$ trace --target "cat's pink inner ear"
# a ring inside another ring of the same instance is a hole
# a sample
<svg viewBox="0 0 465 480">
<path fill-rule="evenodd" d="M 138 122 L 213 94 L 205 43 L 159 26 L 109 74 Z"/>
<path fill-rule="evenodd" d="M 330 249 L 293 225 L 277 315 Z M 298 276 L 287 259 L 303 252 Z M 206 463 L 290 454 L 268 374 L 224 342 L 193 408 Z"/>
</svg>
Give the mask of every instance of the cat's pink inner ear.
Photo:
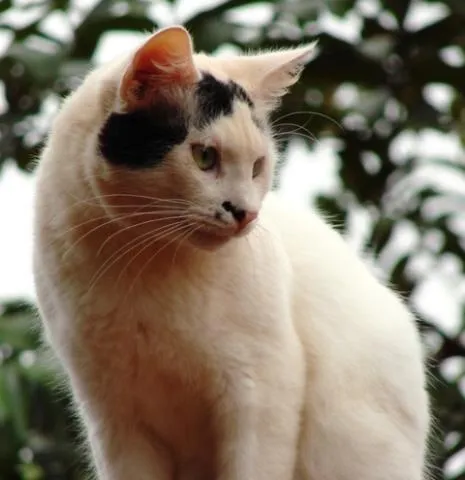
<svg viewBox="0 0 465 480">
<path fill-rule="evenodd" d="M 161 88 L 169 86 L 187 86 L 197 82 L 201 78 L 193 62 L 193 51 L 191 38 L 188 32 L 182 27 L 175 26 L 161 30 L 149 38 L 135 54 L 122 79 L 120 93 L 122 100 L 130 107 L 149 101 Z"/>
</svg>

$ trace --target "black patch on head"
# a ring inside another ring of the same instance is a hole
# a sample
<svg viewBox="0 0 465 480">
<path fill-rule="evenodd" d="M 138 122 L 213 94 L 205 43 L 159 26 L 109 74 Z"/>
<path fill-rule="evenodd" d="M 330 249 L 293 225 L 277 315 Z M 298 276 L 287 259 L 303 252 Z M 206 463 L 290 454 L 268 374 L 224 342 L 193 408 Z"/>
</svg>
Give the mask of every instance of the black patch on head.
<svg viewBox="0 0 465 480">
<path fill-rule="evenodd" d="M 231 115 L 233 111 L 233 105 L 235 98 L 248 104 L 250 108 L 253 108 L 253 102 L 243 88 L 232 80 L 227 83 L 218 80 L 209 73 L 203 73 L 203 77 L 198 84 L 196 92 L 197 99 L 198 111 L 195 121 L 197 128 L 203 128 L 220 116 L 225 115 Z"/>
<path fill-rule="evenodd" d="M 112 113 L 99 133 L 99 153 L 114 165 L 132 168 L 149 168 L 155 166 L 161 162 L 169 151 L 176 145 L 181 144 L 186 138 L 188 133 L 187 122 L 180 108 L 166 103 L 158 103 L 148 109 L 138 110 L 127 113 Z"/>
</svg>

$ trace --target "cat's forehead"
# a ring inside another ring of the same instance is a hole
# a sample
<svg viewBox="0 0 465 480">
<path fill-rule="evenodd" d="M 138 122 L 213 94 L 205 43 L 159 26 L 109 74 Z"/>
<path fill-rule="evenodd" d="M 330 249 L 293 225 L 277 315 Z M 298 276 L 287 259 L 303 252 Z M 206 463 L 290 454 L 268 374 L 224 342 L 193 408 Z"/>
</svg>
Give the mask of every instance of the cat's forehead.
<svg viewBox="0 0 465 480">
<path fill-rule="evenodd" d="M 263 139 L 264 127 L 261 121 L 257 116 L 254 103 L 249 94 L 242 85 L 218 70 L 201 70 L 201 78 L 195 89 L 195 109 L 193 125 L 195 129 L 205 134 L 207 141 L 234 155 L 246 153 L 259 156 L 264 155 Z"/>
<path fill-rule="evenodd" d="M 251 111 L 249 118 L 253 120 L 259 128 L 260 124 L 254 113 L 254 104 L 251 98 L 244 88 L 238 83 L 231 79 L 219 79 L 209 72 L 203 70 L 202 77 L 196 87 L 195 92 L 196 100 L 195 105 L 194 126 L 200 130 L 211 124 L 222 117 L 233 117 L 240 105 Z"/>
<path fill-rule="evenodd" d="M 199 140 L 203 143 L 214 146 L 220 149 L 225 156 L 233 158 L 245 157 L 250 158 L 266 155 L 268 148 L 266 137 L 262 129 L 255 120 L 253 112 L 247 103 L 238 101 L 234 106 L 233 112 L 229 115 L 224 115 L 220 116 L 200 132 Z"/>
<path fill-rule="evenodd" d="M 200 72 L 208 72 L 220 81 L 225 82 L 232 80 L 242 85 L 247 85 L 250 79 L 250 72 L 248 68 L 244 68 L 244 64 L 240 61 L 242 57 L 234 57 L 226 55 L 211 56 L 201 53 L 196 53 L 193 58 L 194 64 Z"/>
<path fill-rule="evenodd" d="M 234 69 L 228 68 L 230 63 L 221 58 L 208 56 L 201 54 L 195 56 L 195 63 L 200 73 L 201 77 L 195 89 L 196 104 L 195 122 L 195 126 L 201 129 L 208 125 L 213 123 L 223 117 L 233 118 L 238 111 L 238 107 L 246 107 L 250 114 L 246 116 L 240 120 L 248 122 L 253 121 L 258 128 L 263 128 L 261 119 L 258 118 L 254 103 L 248 89 L 247 82 L 235 73 Z"/>
<path fill-rule="evenodd" d="M 220 57 L 210 56 L 202 53 L 198 53 L 193 56 L 193 60 L 196 67 L 199 71 L 209 72 L 212 75 L 219 80 L 223 81 L 227 81 L 231 79 L 231 75 L 227 67 L 224 63 L 224 58 Z"/>
<path fill-rule="evenodd" d="M 249 69 L 244 69 L 241 62 L 238 59 L 225 56 L 210 56 L 203 54 L 196 54 L 193 58 L 195 65 L 199 72 L 206 72 L 217 80 L 223 83 L 233 83 L 241 86 L 243 90 L 248 91 L 250 86 L 250 73 Z"/>
</svg>

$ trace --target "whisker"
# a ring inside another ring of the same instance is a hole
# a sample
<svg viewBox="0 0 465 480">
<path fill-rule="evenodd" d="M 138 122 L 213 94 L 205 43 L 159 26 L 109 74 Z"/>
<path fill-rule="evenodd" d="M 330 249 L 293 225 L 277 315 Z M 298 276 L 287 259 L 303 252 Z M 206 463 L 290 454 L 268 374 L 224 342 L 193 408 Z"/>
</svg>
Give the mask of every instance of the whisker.
<svg viewBox="0 0 465 480">
<path fill-rule="evenodd" d="M 120 209 L 133 208 L 137 208 L 136 212 L 150 207 L 161 206 L 165 209 L 174 209 L 182 207 L 185 208 L 195 206 L 195 203 L 191 201 L 180 199 L 174 199 L 160 198 L 143 195 L 129 194 L 108 194 L 91 197 L 84 199 L 80 199 L 71 193 L 68 194 L 76 200 L 76 201 L 68 207 L 69 209 L 76 208 L 83 204 L 88 205 L 102 207 L 101 203 L 92 200 L 112 198 L 118 197 L 127 198 L 137 198 L 145 200 L 151 200 L 151 201 L 143 204 L 127 203 L 119 205 L 112 205 L 115 207 Z"/>
<path fill-rule="evenodd" d="M 101 205 L 97 202 L 93 202 L 90 200 L 101 200 L 105 199 L 118 197 L 125 198 L 131 198 L 136 199 L 149 200 L 162 203 L 182 204 L 185 205 L 194 205 L 194 202 L 188 200 L 180 199 L 170 199 L 150 196 L 137 194 L 125 194 L 121 193 L 117 194 L 106 194 L 98 195 L 84 199 L 79 199 L 71 193 L 67 193 L 71 196 L 77 200 L 76 205 L 83 203 L 93 205 Z M 139 204 L 134 206 L 140 206 Z"/>
<path fill-rule="evenodd" d="M 300 125 L 291 123 L 285 123 L 281 125 L 284 125 L 296 127 L 294 130 L 292 130 L 284 132 L 277 132 L 272 136 L 275 137 L 285 134 L 286 135 L 299 133 L 300 130 L 302 130 L 309 135 L 309 137 L 318 142 L 318 141 L 317 137 L 310 132 L 308 128 L 305 127 L 305 123 L 304 125 Z"/>
<path fill-rule="evenodd" d="M 345 131 L 344 127 L 335 119 L 323 113 L 314 111 L 294 111 L 296 112 L 291 112 L 283 115 L 274 120 L 271 124 L 271 127 L 273 127 L 281 120 L 290 116 L 295 115 L 303 115 L 305 114 L 310 116 L 310 121 L 312 116 L 318 116 L 323 118 L 331 122 L 338 127 L 341 131 Z"/>
<path fill-rule="evenodd" d="M 135 247 L 141 244 L 146 240 L 152 238 L 154 232 L 150 231 L 140 235 L 136 237 L 121 247 L 111 254 L 95 273 L 91 279 L 90 284 L 92 286 L 96 283 L 105 272 L 117 261 L 126 255 L 132 248 L 133 245 Z"/>
<path fill-rule="evenodd" d="M 279 125 L 280 127 L 285 126 L 292 126 L 298 128 L 296 129 L 304 128 L 306 128 L 302 125 L 290 122 L 284 122 Z"/>
<path fill-rule="evenodd" d="M 183 230 L 188 227 L 190 227 L 190 224 L 177 224 L 165 230 L 159 235 L 154 235 L 156 236 L 150 238 L 149 244 L 145 246 L 135 254 L 120 272 L 117 281 L 118 283 L 122 277 L 124 272 L 135 259 L 156 242 L 157 242 L 173 234 Z M 138 273 L 137 277 L 140 275 Z"/>
<path fill-rule="evenodd" d="M 185 217 L 184 212 L 179 213 L 181 214 L 170 216 L 151 219 L 121 228 L 118 229 L 106 238 L 104 242 L 103 241 L 97 253 L 98 257 L 102 251 L 105 245 L 109 242 L 116 236 L 128 230 L 145 225 L 151 223 L 160 221 L 175 220 L 184 219 Z M 153 213 L 151 212 L 144 212 L 147 213 Z"/>
<path fill-rule="evenodd" d="M 279 137 L 290 135 L 300 136 L 301 137 L 311 141 L 314 142 L 318 143 L 319 141 L 318 139 L 313 136 L 299 132 L 291 131 L 293 132 L 283 132 L 280 134 L 275 136 L 274 138 L 277 138 L 279 141 Z"/>
<path fill-rule="evenodd" d="M 268 228 L 261 223 L 259 221 L 256 226 L 264 232 L 268 238 L 272 238 L 277 242 L 279 243 L 280 241 L 276 235 L 275 232 L 273 232 Z"/>
<path fill-rule="evenodd" d="M 311 114 L 314 112 L 310 111 L 305 111 L 301 110 L 301 111 L 288 112 L 287 114 L 282 115 L 279 117 L 273 120 L 270 125 L 273 126 L 283 119 L 294 115 Z"/>
<path fill-rule="evenodd" d="M 188 232 L 188 234 L 180 240 L 176 249 L 173 256 L 172 261 L 172 268 L 173 268 L 177 254 L 182 243 L 184 241 L 192 234 L 197 231 L 201 228 L 200 224 L 198 227 L 194 229 L 190 232 Z"/>
<path fill-rule="evenodd" d="M 87 224 L 98 221 L 107 219 L 108 221 L 100 225 L 104 226 L 109 224 L 113 221 L 121 221 L 138 216 L 158 214 L 171 214 L 177 212 L 181 214 L 185 212 L 177 207 L 173 207 L 173 209 L 155 210 L 147 212 L 135 212 L 121 215 L 117 215 L 112 218 L 108 215 L 104 215 L 88 219 L 79 223 L 75 224 L 64 231 L 60 233 L 59 237 L 65 236 L 71 232 Z"/>
<path fill-rule="evenodd" d="M 163 250 L 183 236 L 186 232 L 182 230 L 187 229 L 187 233 L 189 234 L 195 231 L 200 228 L 200 226 L 196 229 L 192 229 L 192 224 L 184 225 L 184 229 L 183 228 L 180 229 L 179 234 L 157 250 L 141 268 L 136 277 L 135 277 L 128 290 L 128 294 L 133 288 L 136 284 L 142 273 L 147 267 Z M 144 247 L 145 250 L 148 247 Z M 152 245 L 153 243 L 149 244 Z"/>
<path fill-rule="evenodd" d="M 90 288 L 94 286 L 104 273 L 110 269 L 116 262 L 135 249 L 147 241 L 151 240 L 156 241 L 158 232 L 162 231 L 162 234 L 169 233 L 182 223 L 178 222 L 167 227 L 163 226 L 140 235 L 136 237 L 126 244 L 124 245 L 114 252 L 111 255 L 99 268 L 90 281 Z M 122 251 L 121 255 L 117 255 Z M 120 276 L 118 278 L 119 281 Z"/>
<path fill-rule="evenodd" d="M 153 212 L 135 212 L 137 213 L 128 214 L 124 216 L 116 217 L 112 218 L 108 218 L 108 216 L 98 217 L 101 218 L 107 218 L 108 220 L 102 223 L 91 229 L 85 233 L 76 240 L 68 247 L 63 255 L 63 259 L 67 257 L 73 248 L 79 243 L 93 233 L 117 220 L 124 220 L 135 217 L 140 216 L 149 215 L 153 215 Z M 87 223 L 91 222 L 87 221 L 74 226 L 67 230 L 67 233 L 69 233 L 76 228 L 80 227 Z M 164 213 L 174 214 L 177 211 L 169 210 Z M 184 215 L 185 211 L 179 210 L 179 215 Z M 163 211 L 156 211 L 157 214 L 165 212 Z M 160 217 L 160 220 L 167 217 Z"/>
</svg>

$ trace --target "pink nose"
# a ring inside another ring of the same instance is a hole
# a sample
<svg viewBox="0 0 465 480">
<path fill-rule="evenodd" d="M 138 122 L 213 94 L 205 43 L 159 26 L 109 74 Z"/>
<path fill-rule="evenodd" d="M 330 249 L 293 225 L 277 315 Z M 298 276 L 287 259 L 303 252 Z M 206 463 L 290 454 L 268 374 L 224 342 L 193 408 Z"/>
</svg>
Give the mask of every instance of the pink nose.
<svg viewBox="0 0 465 480">
<path fill-rule="evenodd" d="M 238 221 L 238 230 L 240 231 L 244 229 L 252 222 L 257 218 L 258 214 L 258 212 L 250 212 L 248 210 L 240 221 Z"/>
<path fill-rule="evenodd" d="M 259 212 L 250 211 L 246 210 L 235 205 L 229 201 L 225 201 L 222 205 L 223 209 L 231 214 L 237 223 L 239 228 L 239 231 L 246 227 L 250 223 L 257 218 Z"/>
</svg>

